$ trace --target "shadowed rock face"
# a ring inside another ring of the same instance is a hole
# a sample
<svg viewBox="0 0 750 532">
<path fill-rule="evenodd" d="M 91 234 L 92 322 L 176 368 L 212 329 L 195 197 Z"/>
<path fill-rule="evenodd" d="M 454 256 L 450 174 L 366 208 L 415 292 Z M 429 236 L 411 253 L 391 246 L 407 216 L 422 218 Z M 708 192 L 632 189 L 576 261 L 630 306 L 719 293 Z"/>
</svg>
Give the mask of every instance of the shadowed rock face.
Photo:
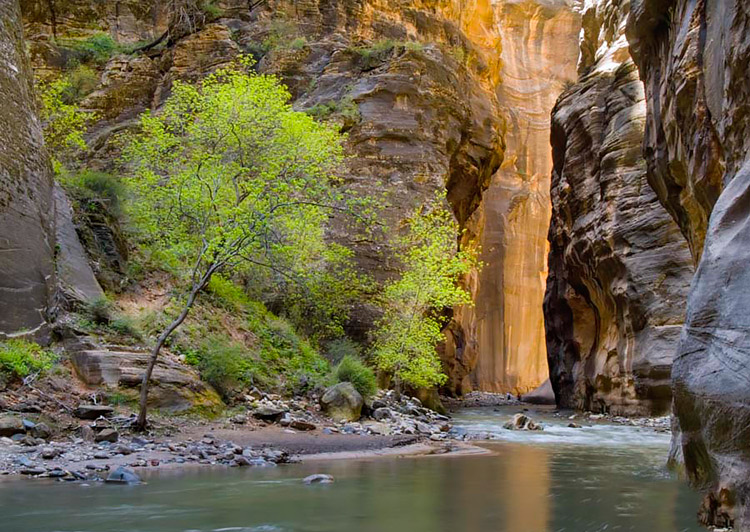
<svg viewBox="0 0 750 532">
<path fill-rule="evenodd" d="M 559 406 L 621 414 L 665 413 L 671 404 L 670 372 L 684 313 L 684 303 L 692 273 L 690 253 L 680 231 L 647 183 L 646 165 L 641 155 L 646 110 L 643 89 L 623 35 L 626 14 L 622 1 L 610 0 L 588 6 L 583 18 L 581 78 L 563 93 L 552 112 L 552 141 L 554 165 L 552 176 L 552 221 L 549 233 L 549 274 L 544 305 L 550 376 Z"/>
<path fill-rule="evenodd" d="M 736 530 L 750 530 L 750 267 L 750 58 L 750 7 L 744 1 L 638 1 L 633 3 L 627 34 L 645 85 L 649 105 L 645 151 L 649 161 L 650 179 L 662 202 L 674 216 L 691 245 L 693 256 L 699 261 L 688 299 L 686 319 L 673 369 L 674 410 L 681 430 L 673 434 L 673 454 L 682 454 L 686 471 L 693 484 L 712 489 L 699 514 L 703 523 L 725 526 L 734 520 Z"/>
<path fill-rule="evenodd" d="M 36 116 L 31 72 L 25 55 L 20 11 L 17 1 L 0 2 L 0 120 L 0 227 L 0 337 L 19 332 L 43 333 L 53 305 L 55 280 L 54 273 L 54 207 L 52 197 L 53 184 L 51 167 L 43 143 L 41 126 Z"/>
</svg>

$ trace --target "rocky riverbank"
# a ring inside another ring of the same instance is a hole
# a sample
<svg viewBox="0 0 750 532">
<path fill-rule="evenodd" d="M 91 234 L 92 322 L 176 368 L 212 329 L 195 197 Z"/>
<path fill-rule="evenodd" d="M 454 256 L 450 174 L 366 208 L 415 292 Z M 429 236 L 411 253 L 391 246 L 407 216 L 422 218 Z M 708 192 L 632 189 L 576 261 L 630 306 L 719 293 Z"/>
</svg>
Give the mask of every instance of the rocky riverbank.
<svg viewBox="0 0 750 532">
<path fill-rule="evenodd" d="M 368 453 L 423 443 L 417 452 L 450 452 L 452 439 L 450 418 L 423 407 L 418 399 L 399 395 L 391 391 L 378 394 L 373 400 L 358 406 L 359 412 L 348 419 L 338 411 L 332 417 L 326 413 L 323 398 L 296 398 L 289 400 L 270 394 L 257 393 L 246 398 L 247 403 L 216 420 L 154 415 L 150 432 L 141 435 L 132 431 L 133 414 L 125 415 L 124 409 L 101 405 L 80 405 L 71 411 L 62 408 L 56 413 L 42 410 L 37 404 L 21 403 L 5 406 L 6 412 L 0 415 L 0 475 L 26 475 L 34 477 L 87 481 L 104 480 L 110 471 L 122 466 L 135 469 L 174 467 L 186 465 L 207 465 L 233 467 L 269 467 L 298 460 L 303 455 L 342 453 Z M 52 427 L 45 421 L 55 417 L 58 422 Z"/>
</svg>

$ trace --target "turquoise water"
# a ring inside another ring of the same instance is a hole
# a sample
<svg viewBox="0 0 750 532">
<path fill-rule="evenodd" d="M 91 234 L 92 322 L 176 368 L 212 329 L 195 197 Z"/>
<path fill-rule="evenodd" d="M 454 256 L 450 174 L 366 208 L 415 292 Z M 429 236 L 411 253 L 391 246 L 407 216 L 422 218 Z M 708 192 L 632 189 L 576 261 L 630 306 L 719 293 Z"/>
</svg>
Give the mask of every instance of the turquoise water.
<svg viewBox="0 0 750 532">
<path fill-rule="evenodd" d="M 651 433 L 638 445 L 638 431 L 623 431 L 621 427 L 602 426 L 587 440 L 582 432 L 562 442 L 550 437 L 557 429 L 553 420 L 548 420 L 547 434 L 511 435 L 518 440 L 483 443 L 492 455 L 443 456 L 316 462 L 261 469 L 202 469 L 151 474 L 142 486 L 83 485 L 27 480 L 0 481 L 0 531 L 17 532 L 274 532 L 552 532 L 623 531 L 660 532 L 701 531 L 694 520 L 699 497 L 662 467 L 668 447 L 668 436 Z M 509 413 L 487 409 L 465 412 L 457 421 L 464 430 L 485 430 L 509 418 Z M 320 472 L 334 475 L 334 484 L 306 486 L 300 480 L 307 475 Z"/>
</svg>

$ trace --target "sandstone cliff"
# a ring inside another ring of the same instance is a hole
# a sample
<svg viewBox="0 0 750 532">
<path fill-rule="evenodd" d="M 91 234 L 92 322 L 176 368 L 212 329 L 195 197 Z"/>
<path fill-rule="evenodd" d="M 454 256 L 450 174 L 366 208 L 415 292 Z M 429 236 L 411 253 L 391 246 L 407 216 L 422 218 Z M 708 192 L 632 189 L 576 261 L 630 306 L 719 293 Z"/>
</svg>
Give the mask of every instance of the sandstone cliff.
<svg viewBox="0 0 750 532">
<path fill-rule="evenodd" d="M 54 219 L 52 170 L 44 147 L 41 126 L 37 118 L 31 71 L 25 53 L 20 11 L 16 1 L 0 3 L 0 120 L 0 247 L 0 337 L 20 332 L 43 333 L 54 304 L 55 283 L 54 268 Z"/>
<path fill-rule="evenodd" d="M 647 183 L 646 164 L 641 154 L 646 111 L 643 88 L 624 36 L 628 2 L 611 0 L 590 4 L 584 14 L 579 81 L 562 94 L 553 111 L 552 140 L 554 160 L 552 179 L 552 221 L 549 233 L 550 249 L 545 310 L 548 355 L 552 383 L 560 406 L 622 414 L 666 413 L 671 402 L 670 371 L 684 314 L 684 303 L 692 273 L 690 254 L 680 231 Z"/>
<path fill-rule="evenodd" d="M 451 374 L 451 388 L 464 392 L 473 389 L 503 392 L 523 393 L 538 387 L 548 377 L 542 308 L 546 274 L 547 236 L 550 214 L 549 195 L 552 154 L 549 144 L 550 112 L 565 83 L 575 78 L 575 66 L 578 53 L 577 36 L 580 29 L 580 16 L 564 1 L 547 2 L 494 2 L 492 26 L 486 30 L 498 36 L 501 67 L 495 88 L 500 104 L 509 116 L 504 164 L 495 175 L 478 208 L 467 225 L 470 238 L 475 238 L 481 247 L 481 257 L 484 267 L 472 281 L 475 306 L 458 310 L 448 348 L 457 353 Z M 454 346 L 461 341 L 461 350 Z"/>
<path fill-rule="evenodd" d="M 71 0 L 56 4 L 54 13 L 47 2 L 31 1 L 25 4 L 26 27 L 34 66 L 40 75 L 52 75 L 71 68 L 68 58 L 75 55 L 75 42 L 103 33 L 114 37 L 122 49 L 168 37 L 136 54 L 116 54 L 96 69 L 96 84 L 83 98 L 81 105 L 98 113 L 101 118 L 91 135 L 88 165 L 112 170 L 118 135 L 130 126 L 138 111 L 161 104 L 175 79 L 197 79 L 243 53 L 256 57 L 259 71 L 277 74 L 290 88 L 297 108 L 339 123 L 348 134 L 349 161 L 346 176 L 347 186 L 378 196 L 384 195 L 388 206 L 384 215 L 391 230 L 397 229 L 404 216 L 438 189 L 447 190 L 450 206 L 461 226 L 472 226 L 472 236 L 482 232 L 471 219 L 503 158 L 505 120 L 496 92 L 500 84 L 500 34 L 494 25 L 496 12 L 489 1 L 378 2 L 270 1 L 250 11 L 246 1 L 221 1 L 218 15 L 196 14 L 192 27 L 175 29 L 165 3 L 120 2 L 116 5 Z M 367 242 L 348 242 L 355 247 L 360 263 L 380 280 L 392 273 L 394 266 L 387 250 Z M 353 335 L 363 335 L 374 318 L 367 308 L 360 309 L 349 329 Z M 539 285 L 544 253 L 532 251 L 529 271 L 535 285 Z M 543 205 L 534 207 L 534 231 L 540 235 L 549 215 Z M 536 349 L 531 388 L 544 378 Z M 541 331 L 540 311 L 532 306 L 529 328 Z M 335 237 L 348 241 L 347 229 L 343 224 L 336 226 Z M 550 63 L 550 44 L 545 44 L 538 61 Z M 556 83 L 543 83 L 549 107 Z M 492 386 L 495 375 L 490 373 L 478 384 Z M 456 380 L 460 381 L 477 364 L 474 359 Z M 551 43 L 556 32 L 547 30 L 545 43 Z M 543 178 L 532 186 L 544 189 Z M 531 22 L 518 31 L 530 32 Z M 520 336 L 513 340 L 516 346 L 523 344 Z M 522 51 L 514 67 L 519 71 Z M 545 13 L 542 21 L 555 17 Z"/>
<path fill-rule="evenodd" d="M 673 437 L 675 451 L 681 451 L 688 476 L 695 485 L 712 489 L 699 514 L 703 523 L 727 526 L 733 521 L 737 530 L 750 530 L 750 333 L 750 121 L 750 65 L 750 9 L 745 1 L 634 1 L 628 27 L 628 36 L 644 82 L 649 103 L 645 152 L 648 157 L 651 181 L 662 202 L 678 221 L 698 264 L 688 299 L 686 320 L 673 368 L 674 410 L 680 429 Z"/>
</svg>

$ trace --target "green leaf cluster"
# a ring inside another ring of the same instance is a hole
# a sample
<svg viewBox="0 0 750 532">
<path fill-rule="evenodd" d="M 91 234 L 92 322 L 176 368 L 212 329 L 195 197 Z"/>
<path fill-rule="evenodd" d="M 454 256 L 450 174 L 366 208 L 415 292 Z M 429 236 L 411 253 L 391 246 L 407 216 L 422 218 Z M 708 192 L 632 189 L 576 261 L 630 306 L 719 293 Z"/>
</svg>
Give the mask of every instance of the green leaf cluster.
<svg viewBox="0 0 750 532">
<path fill-rule="evenodd" d="M 51 352 L 43 348 L 35 343 L 19 339 L 11 339 L 0 342 L 0 372 L 13 377 L 23 378 L 32 373 L 44 371 L 50 369 L 56 360 L 56 356 Z"/>
<path fill-rule="evenodd" d="M 374 371 L 369 367 L 358 357 L 351 355 L 345 355 L 335 369 L 335 375 L 338 382 L 350 382 L 364 398 L 372 397 L 377 391 L 377 380 Z"/>
<path fill-rule="evenodd" d="M 445 323 L 443 311 L 458 305 L 471 304 L 470 294 L 458 284 L 461 278 L 478 265 L 474 254 L 457 248 L 458 227 L 452 215 L 445 207 L 444 197 L 437 197 L 432 202 L 418 209 L 408 221 L 406 234 L 400 237 L 397 242 L 402 269 L 399 278 L 387 283 L 383 290 L 382 303 L 384 314 L 375 331 L 374 356 L 377 367 L 395 378 L 397 385 L 405 384 L 417 388 L 427 388 L 445 383 L 445 378 L 436 348 L 443 338 L 442 329 Z"/>
<path fill-rule="evenodd" d="M 64 172 L 64 164 L 74 159 L 79 154 L 87 149 L 84 134 L 90 122 L 94 118 L 93 114 L 82 111 L 75 103 L 70 103 L 69 94 L 72 89 L 71 81 L 67 78 L 61 78 L 40 86 L 40 115 L 43 125 L 43 132 L 45 143 L 51 155 L 55 172 L 58 176 Z"/>
<path fill-rule="evenodd" d="M 288 91 L 274 76 L 254 74 L 246 60 L 241 67 L 220 70 L 197 84 L 175 83 L 172 95 L 159 113 L 145 113 L 141 119 L 141 133 L 132 138 L 125 153 L 132 171 L 127 181 L 133 194 L 130 209 L 131 218 L 145 240 L 157 246 L 170 264 L 183 267 L 184 273 L 197 280 L 221 269 L 254 264 L 284 273 L 275 266 L 290 255 L 307 264 L 325 248 L 324 229 L 331 209 L 340 208 L 345 198 L 337 190 L 336 171 L 342 160 L 341 137 L 335 129 L 316 122 L 306 114 L 293 111 Z"/>
</svg>

